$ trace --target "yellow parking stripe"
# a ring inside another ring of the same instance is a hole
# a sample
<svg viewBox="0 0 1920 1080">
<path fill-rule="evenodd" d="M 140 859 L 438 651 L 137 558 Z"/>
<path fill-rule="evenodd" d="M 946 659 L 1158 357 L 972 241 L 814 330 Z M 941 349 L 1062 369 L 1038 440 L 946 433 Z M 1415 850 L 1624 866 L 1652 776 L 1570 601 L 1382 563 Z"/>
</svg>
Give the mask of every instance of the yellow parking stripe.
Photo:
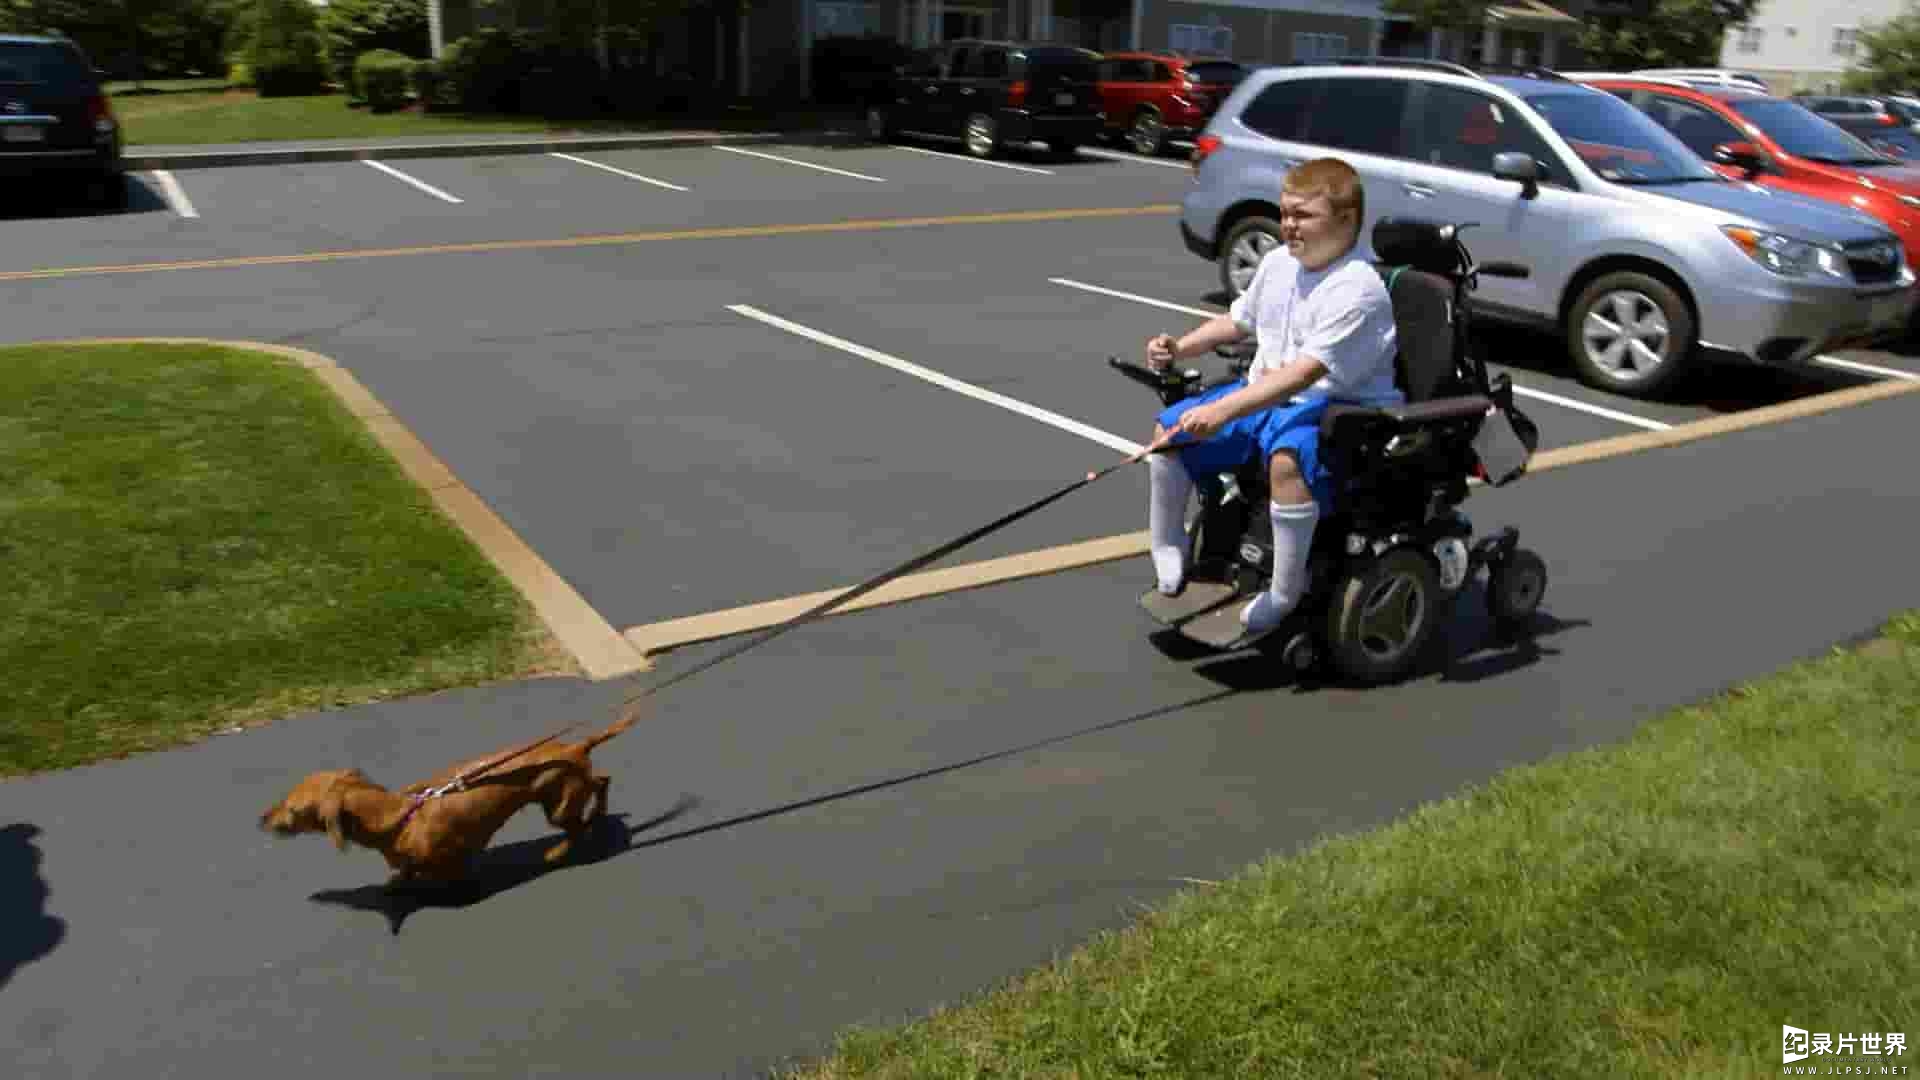
<svg viewBox="0 0 1920 1080">
<path fill-rule="evenodd" d="M 611 234 L 531 240 L 493 241 L 194 260 L 10 271 L 0 271 L 0 282 L 163 271 L 225 269 L 423 255 L 554 249 L 636 244 L 648 242 L 782 236 L 957 225 L 1028 223 L 1172 214 L 1179 208 L 1173 204 L 1151 204 L 1142 206 L 1005 212 L 976 214 L 852 220 L 835 222 L 709 228 Z"/>
</svg>

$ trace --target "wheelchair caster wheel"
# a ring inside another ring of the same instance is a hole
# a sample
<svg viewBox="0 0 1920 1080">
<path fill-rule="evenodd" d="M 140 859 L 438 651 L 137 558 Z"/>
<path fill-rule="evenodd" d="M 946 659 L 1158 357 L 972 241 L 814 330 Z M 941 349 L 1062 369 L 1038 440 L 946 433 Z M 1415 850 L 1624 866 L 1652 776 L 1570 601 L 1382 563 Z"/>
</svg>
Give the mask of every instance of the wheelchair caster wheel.
<svg viewBox="0 0 1920 1080">
<path fill-rule="evenodd" d="M 1320 659 L 1320 651 L 1318 646 L 1310 635 L 1304 632 L 1296 633 L 1286 644 L 1281 651 L 1281 660 L 1297 675 L 1309 674 L 1318 666 Z"/>
<path fill-rule="evenodd" d="M 1490 615 L 1498 622 L 1507 625 L 1521 624 L 1530 619 L 1536 611 L 1543 597 L 1547 582 L 1545 562 L 1534 552 L 1524 549 L 1515 549 L 1508 557 L 1490 569 L 1487 590 L 1487 602 Z"/>
</svg>

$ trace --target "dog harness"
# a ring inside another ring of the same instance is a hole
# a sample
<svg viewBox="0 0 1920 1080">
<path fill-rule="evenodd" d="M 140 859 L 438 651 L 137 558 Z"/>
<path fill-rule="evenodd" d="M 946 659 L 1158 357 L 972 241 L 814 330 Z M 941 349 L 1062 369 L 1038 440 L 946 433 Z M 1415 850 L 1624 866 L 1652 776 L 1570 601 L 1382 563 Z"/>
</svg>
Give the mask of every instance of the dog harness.
<svg viewBox="0 0 1920 1080">
<path fill-rule="evenodd" d="M 409 797 L 409 803 L 400 820 L 394 827 L 396 832 L 404 827 L 417 810 L 428 801 L 453 793 L 466 790 L 468 781 L 552 741 L 579 725 L 575 723 L 566 726 L 540 739 L 507 752 L 460 774 L 445 783 L 414 794 Z"/>
</svg>

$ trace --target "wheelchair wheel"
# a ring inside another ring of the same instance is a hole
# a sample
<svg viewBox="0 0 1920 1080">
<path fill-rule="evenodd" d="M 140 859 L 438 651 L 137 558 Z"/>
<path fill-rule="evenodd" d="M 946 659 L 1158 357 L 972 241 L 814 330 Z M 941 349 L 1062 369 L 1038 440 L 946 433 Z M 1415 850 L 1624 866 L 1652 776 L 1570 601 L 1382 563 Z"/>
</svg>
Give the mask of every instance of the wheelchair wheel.
<svg viewBox="0 0 1920 1080">
<path fill-rule="evenodd" d="M 1524 623 L 1532 617 L 1543 597 L 1547 581 L 1547 571 L 1543 560 L 1534 552 L 1524 549 L 1515 549 L 1511 555 L 1489 571 L 1486 596 L 1489 613 L 1499 623 L 1509 626 Z"/>
<path fill-rule="evenodd" d="M 1339 581 L 1328 614 L 1327 639 L 1332 661 L 1342 673 L 1362 683 L 1387 682 L 1402 676 L 1418 659 L 1436 631 L 1442 613 L 1441 592 L 1438 571 L 1431 556 L 1412 548 L 1398 547 Z"/>
</svg>

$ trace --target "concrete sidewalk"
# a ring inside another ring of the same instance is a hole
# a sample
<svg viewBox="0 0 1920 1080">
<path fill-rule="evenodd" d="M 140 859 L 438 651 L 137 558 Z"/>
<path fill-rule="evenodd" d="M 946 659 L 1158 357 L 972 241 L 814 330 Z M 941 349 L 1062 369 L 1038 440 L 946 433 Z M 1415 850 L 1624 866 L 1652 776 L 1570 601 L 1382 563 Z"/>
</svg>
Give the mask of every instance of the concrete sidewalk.
<svg viewBox="0 0 1920 1080">
<path fill-rule="evenodd" d="M 630 685 L 558 679 L 480 688 L 300 717 L 188 748 L 0 784 L 0 1040 L 13 1046 L 11 1076 L 55 1078 L 398 1075 L 749 1076 L 789 1054 L 817 1052 L 842 1024 L 895 1020 L 1032 967 L 1173 892 L 1181 878 L 1223 876 L 1264 854 L 1381 823 L 1514 765 L 1624 738 L 1645 718 L 1821 651 L 1920 601 L 1910 550 L 1920 497 L 1906 453 L 1920 394 L 1560 469 L 1476 496 L 1466 507 L 1484 527 L 1512 522 L 1550 564 L 1546 627 L 1524 649 L 1492 648 L 1470 614 L 1450 633 L 1440 669 L 1399 687 L 1303 693 L 1275 683 L 1256 660 L 1182 661 L 1157 652 L 1132 611 L 1142 569 L 1130 561 L 821 622 L 661 696 L 641 726 L 597 754 L 627 827 L 638 828 L 690 792 L 699 802 L 593 864 L 537 875 L 545 824 L 529 811 L 503 831 L 479 892 L 404 910 L 372 887 L 385 873 L 374 855 L 261 836 L 253 819 L 304 770 L 354 764 L 387 783 L 424 775 L 453 758 L 544 733 L 560 718 L 599 723 Z M 660 677 L 698 661 L 704 647 L 666 657 Z"/>
</svg>

